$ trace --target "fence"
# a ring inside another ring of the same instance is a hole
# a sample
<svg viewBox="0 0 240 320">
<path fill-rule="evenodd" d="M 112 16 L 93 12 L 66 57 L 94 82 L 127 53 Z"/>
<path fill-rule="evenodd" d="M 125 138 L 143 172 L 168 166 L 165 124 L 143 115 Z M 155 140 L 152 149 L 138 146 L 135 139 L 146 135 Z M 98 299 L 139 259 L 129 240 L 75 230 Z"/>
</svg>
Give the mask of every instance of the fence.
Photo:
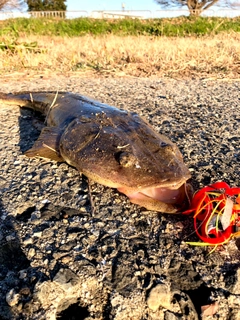
<svg viewBox="0 0 240 320">
<path fill-rule="evenodd" d="M 103 18 L 110 19 L 115 18 L 120 19 L 125 18 L 142 19 L 148 19 L 153 17 L 152 12 L 153 11 L 147 10 L 129 10 L 125 11 L 119 10 L 106 10 L 102 11 L 92 11 L 90 16 L 93 18 Z"/>
<path fill-rule="evenodd" d="M 16 11 L 8 12 L 0 11 L 0 20 L 11 18 L 24 17 L 26 18 L 33 17 L 64 18 L 70 19 L 84 17 L 88 17 L 102 19 L 120 19 L 128 17 L 135 19 L 135 18 L 139 19 L 162 18 L 167 17 L 188 16 L 190 11 L 182 9 L 177 10 L 158 10 L 154 11 L 148 10 L 125 10 L 127 11 L 115 10 L 93 11 L 92 12 L 84 11 L 43 11 L 21 12 Z M 235 17 L 240 16 L 240 9 L 223 9 L 215 10 L 209 9 L 202 12 L 201 16 L 227 17 L 231 18 Z"/>
</svg>

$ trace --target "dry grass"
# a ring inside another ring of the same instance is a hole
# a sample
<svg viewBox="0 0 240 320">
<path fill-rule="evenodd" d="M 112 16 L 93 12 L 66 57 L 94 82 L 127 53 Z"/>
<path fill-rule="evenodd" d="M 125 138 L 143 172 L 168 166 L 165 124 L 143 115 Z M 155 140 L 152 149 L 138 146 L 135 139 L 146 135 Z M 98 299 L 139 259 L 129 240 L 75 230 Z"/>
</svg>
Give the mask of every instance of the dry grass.
<svg viewBox="0 0 240 320">
<path fill-rule="evenodd" d="M 32 43 L 36 40 L 41 50 L 30 51 L 23 46 L 16 46 L 14 50 L 0 50 L 0 74 L 29 69 L 43 72 L 48 70 L 52 72 L 71 72 L 92 70 L 106 74 L 117 75 L 174 77 L 191 76 L 198 76 L 239 77 L 240 69 L 240 33 L 222 34 L 212 36 L 180 38 L 137 36 L 120 37 L 111 35 L 98 37 L 88 35 L 83 37 L 69 38 L 34 36 L 22 37 L 18 39 L 18 43 Z"/>
</svg>

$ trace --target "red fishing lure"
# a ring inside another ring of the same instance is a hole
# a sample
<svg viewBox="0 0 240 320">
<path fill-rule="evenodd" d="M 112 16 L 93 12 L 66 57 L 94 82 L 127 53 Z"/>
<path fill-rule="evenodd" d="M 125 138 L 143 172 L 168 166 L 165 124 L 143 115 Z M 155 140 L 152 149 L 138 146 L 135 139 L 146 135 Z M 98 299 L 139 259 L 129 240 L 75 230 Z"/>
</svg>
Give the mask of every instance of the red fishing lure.
<svg viewBox="0 0 240 320">
<path fill-rule="evenodd" d="M 189 244 L 198 245 L 204 245 L 217 246 L 228 242 L 232 237 L 240 235 L 240 232 L 237 232 L 237 227 L 240 226 L 240 187 L 235 187 L 231 188 L 226 182 L 218 182 L 203 188 L 194 194 L 189 210 L 183 212 L 183 214 L 190 214 L 194 211 L 194 228 L 196 233 L 203 243 L 195 242 L 188 242 Z"/>
</svg>

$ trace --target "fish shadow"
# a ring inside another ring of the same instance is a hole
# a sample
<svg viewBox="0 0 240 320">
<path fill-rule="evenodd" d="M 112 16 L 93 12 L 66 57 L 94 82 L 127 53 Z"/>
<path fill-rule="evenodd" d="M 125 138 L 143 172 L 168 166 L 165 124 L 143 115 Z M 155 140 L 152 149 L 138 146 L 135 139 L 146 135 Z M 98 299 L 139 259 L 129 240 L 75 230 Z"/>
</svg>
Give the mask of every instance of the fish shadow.
<svg viewBox="0 0 240 320">
<path fill-rule="evenodd" d="M 21 240 L 19 237 L 17 229 L 17 220 L 5 210 L 0 199 L 0 219 L 1 223 L 0 246 L 0 319 L 19 319 L 19 304 L 23 304 L 23 308 L 32 300 L 34 288 L 37 281 L 47 278 L 40 271 L 30 266 L 30 262 L 21 248 Z M 36 280 L 32 281 L 34 275 Z"/>
<path fill-rule="evenodd" d="M 30 109 L 24 108 L 20 108 L 20 115 L 18 120 L 19 124 L 19 142 L 18 144 L 22 153 L 26 152 L 26 151 L 32 147 L 34 143 L 38 138 L 43 127 L 44 128 L 45 127 L 44 120 L 45 120 L 44 116 L 40 113 Z"/>
</svg>

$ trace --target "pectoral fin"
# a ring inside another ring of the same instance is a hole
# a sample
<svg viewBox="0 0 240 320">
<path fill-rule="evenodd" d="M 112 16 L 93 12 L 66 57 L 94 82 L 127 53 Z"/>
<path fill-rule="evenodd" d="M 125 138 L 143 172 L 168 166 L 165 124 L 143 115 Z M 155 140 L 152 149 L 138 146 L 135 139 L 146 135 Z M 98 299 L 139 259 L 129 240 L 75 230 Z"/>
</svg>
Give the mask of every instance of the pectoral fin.
<svg viewBox="0 0 240 320">
<path fill-rule="evenodd" d="M 29 157 L 34 157 L 47 158 L 60 162 L 64 161 L 62 157 L 61 156 L 59 149 L 59 144 L 60 138 L 62 134 L 62 130 L 57 127 L 47 127 L 43 128 L 39 137 L 34 144 L 33 147 L 25 152 L 25 155 Z"/>
</svg>

